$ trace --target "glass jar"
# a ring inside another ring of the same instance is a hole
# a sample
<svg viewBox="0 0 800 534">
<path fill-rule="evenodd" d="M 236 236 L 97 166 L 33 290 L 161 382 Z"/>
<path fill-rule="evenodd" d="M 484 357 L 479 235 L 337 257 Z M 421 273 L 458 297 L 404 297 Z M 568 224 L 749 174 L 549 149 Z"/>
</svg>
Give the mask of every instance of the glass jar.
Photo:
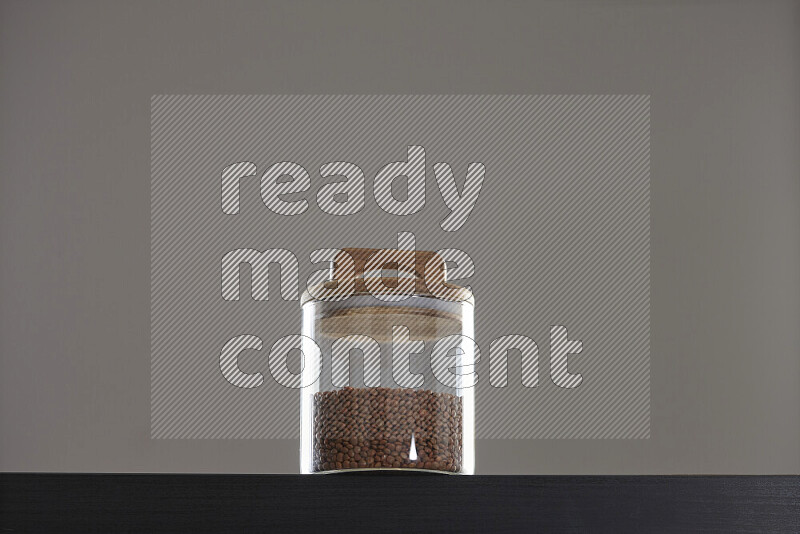
<svg viewBox="0 0 800 534">
<path fill-rule="evenodd" d="M 310 473 L 370 470 L 421 471 L 471 475 L 474 471 L 474 367 L 477 348 L 474 343 L 474 301 L 468 289 L 446 283 L 446 262 L 434 252 L 378 249 L 342 249 L 333 261 L 329 280 L 309 287 L 301 299 L 304 343 L 316 343 L 321 358 L 305 364 L 302 372 L 316 381 L 301 390 L 301 472 Z"/>
</svg>

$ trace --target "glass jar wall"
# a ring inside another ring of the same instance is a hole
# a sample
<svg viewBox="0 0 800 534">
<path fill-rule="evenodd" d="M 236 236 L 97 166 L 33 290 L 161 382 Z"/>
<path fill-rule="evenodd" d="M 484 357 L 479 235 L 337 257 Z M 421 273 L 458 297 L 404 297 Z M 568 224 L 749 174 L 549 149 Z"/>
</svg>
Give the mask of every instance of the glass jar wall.
<svg viewBox="0 0 800 534">
<path fill-rule="evenodd" d="M 470 474 L 474 471 L 474 344 L 473 301 L 471 297 L 456 300 L 438 298 L 428 290 L 419 274 L 434 253 L 417 251 L 414 272 L 396 271 L 394 282 L 404 277 L 414 277 L 414 291 L 400 299 L 387 298 L 366 289 L 370 274 L 364 275 L 364 261 L 378 249 L 345 249 L 355 258 L 355 288 L 346 299 L 332 291 L 322 298 L 314 298 L 307 292 L 302 298 L 304 339 L 319 346 L 321 356 L 319 362 L 305 366 L 302 373 L 319 378 L 301 391 L 301 472 L 306 473 L 335 472 L 357 470 L 410 470 Z"/>
</svg>

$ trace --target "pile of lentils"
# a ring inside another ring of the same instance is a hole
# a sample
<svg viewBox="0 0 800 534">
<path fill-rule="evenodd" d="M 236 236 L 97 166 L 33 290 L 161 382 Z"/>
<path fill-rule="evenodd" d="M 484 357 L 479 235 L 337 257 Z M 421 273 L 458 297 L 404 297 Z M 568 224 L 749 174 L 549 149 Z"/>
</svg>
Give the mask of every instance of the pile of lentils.
<svg viewBox="0 0 800 534">
<path fill-rule="evenodd" d="M 348 388 L 322 392 L 314 394 L 314 471 L 355 469 L 410 468 L 452 472 L 460 472 L 462 459 L 462 405 L 460 397 L 447 393 L 399 388 Z M 417 460 L 410 459 L 411 445 L 413 435 Z"/>
</svg>

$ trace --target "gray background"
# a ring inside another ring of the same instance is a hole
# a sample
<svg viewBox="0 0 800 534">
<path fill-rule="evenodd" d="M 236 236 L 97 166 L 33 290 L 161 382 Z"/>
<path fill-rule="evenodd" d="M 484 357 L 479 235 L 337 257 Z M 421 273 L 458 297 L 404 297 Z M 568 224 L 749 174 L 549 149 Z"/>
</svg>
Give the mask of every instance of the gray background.
<svg viewBox="0 0 800 534">
<path fill-rule="evenodd" d="M 604 93 L 650 94 L 652 119 L 652 295 L 651 440 L 478 441 L 479 473 L 800 473 L 800 199 L 799 16 L 797 2 L 575 2 L 211 3 L 3 2 L 0 6 L 0 124 L 3 128 L 0 161 L 0 338 L 2 402 L 0 469 L 16 471 L 297 472 L 296 440 L 149 440 L 149 108 L 152 93 L 514 93 L 527 94 Z"/>
</svg>

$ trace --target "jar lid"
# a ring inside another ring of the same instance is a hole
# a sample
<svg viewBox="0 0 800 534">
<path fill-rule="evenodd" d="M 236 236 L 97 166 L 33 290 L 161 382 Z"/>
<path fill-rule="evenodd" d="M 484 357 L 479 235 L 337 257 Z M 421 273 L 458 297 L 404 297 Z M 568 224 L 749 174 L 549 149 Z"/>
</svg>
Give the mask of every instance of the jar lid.
<svg viewBox="0 0 800 534">
<path fill-rule="evenodd" d="M 400 300 L 410 295 L 442 299 L 448 301 L 463 301 L 475 304 L 471 290 L 446 282 L 446 262 L 440 255 L 432 251 L 369 248 L 344 248 L 339 251 L 335 258 L 328 280 L 311 284 L 301 297 L 301 304 L 314 300 L 342 300 L 354 295 L 382 295 L 388 300 Z M 396 271 L 392 276 L 383 276 L 384 270 Z"/>
</svg>

